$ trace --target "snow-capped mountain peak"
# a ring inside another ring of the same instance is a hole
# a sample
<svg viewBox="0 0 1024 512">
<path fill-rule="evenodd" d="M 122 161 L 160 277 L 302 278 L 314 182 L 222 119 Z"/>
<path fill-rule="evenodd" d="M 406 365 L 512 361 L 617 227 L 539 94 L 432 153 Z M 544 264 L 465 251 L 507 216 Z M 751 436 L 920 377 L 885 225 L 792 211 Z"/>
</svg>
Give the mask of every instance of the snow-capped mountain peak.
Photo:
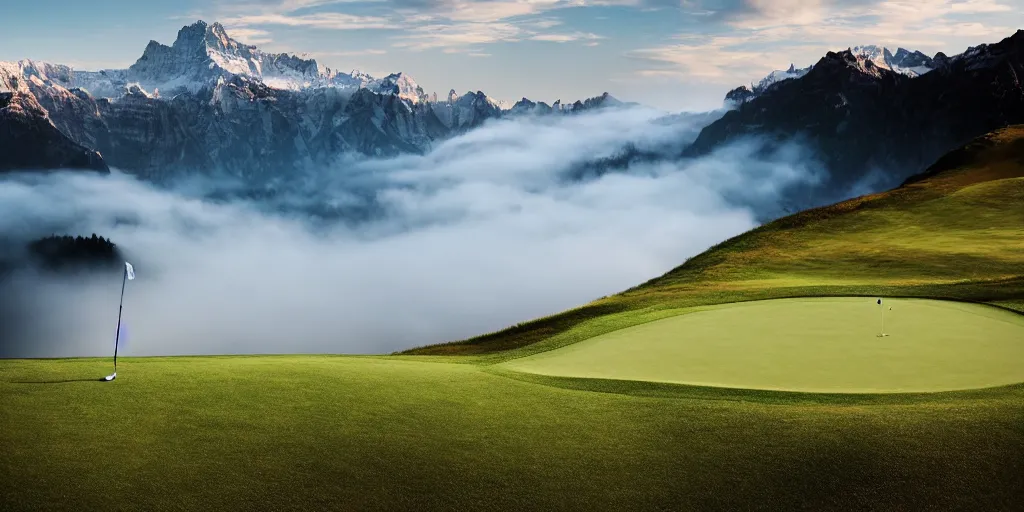
<svg viewBox="0 0 1024 512">
<path fill-rule="evenodd" d="M 889 65 L 886 56 L 891 55 L 887 49 L 883 47 L 875 45 L 865 45 L 863 46 L 855 46 L 849 49 L 853 55 L 859 59 L 868 60 L 873 61 L 876 66 L 889 69 Z"/>
<path fill-rule="evenodd" d="M 370 90 L 379 94 L 392 94 L 415 103 L 428 100 L 427 96 L 423 89 L 412 78 L 400 72 L 391 74 L 383 78 L 375 80 L 371 80 L 365 87 Z"/>
<path fill-rule="evenodd" d="M 795 67 L 795 64 L 791 64 L 787 70 L 777 70 L 773 71 L 759 82 L 754 88 L 756 90 L 763 90 L 775 83 L 788 79 L 801 77 L 807 73 L 811 68 L 809 67 L 799 69 Z"/>
<path fill-rule="evenodd" d="M 898 48 L 895 54 L 882 45 L 858 45 L 836 55 L 849 54 L 847 64 L 864 73 L 877 76 L 882 69 L 913 77 L 919 76 L 929 72 L 940 65 L 934 60 L 921 52 Z M 811 70 L 814 65 L 803 68 L 797 68 L 794 63 L 786 70 L 775 70 L 759 81 L 748 86 L 737 87 L 726 95 L 726 103 L 735 105 L 744 103 L 762 94 L 775 84 L 791 79 L 801 78 Z"/>
<path fill-rule="evenodd" d="M 932 58 L 918 51 L 910 51 L 899 47 L 894 55 L 887 47 L 875 45 L 867 45 L 865 46 L 857 46 L 850 48 L 851 53 L 860 60 L 870 60 L 876 67 L 890 70 L 905 75 L 913 77 L 922 75 L 936 68 Z"/>
<path fill-rule="evenodd" d="M 354 90 L 367 87 L 381 94 L 394 94 L 415 103 L 426 99 L 420 87 L 410 77 L 400 72 L 379 80 L 367 74 L 355 70 L 351 73 L 338 72 L 320 64 L 314 59 L 307 56 L 288 53 L 268 53 L 253 45 L 243 43 L 230 37 L 228 29 L 218 22 L 210 24 L 200 20 L 179 29 L 175 41 L 169 46 L 153 40 L 146 46 L 141 57 L 127 69 L 94 71 L 69 71 L 68 87 L 82 87 L 97 97 L 120 97 L 131 83 L 137 84 L 142 90 L 159 93 L 161 97 L 170 97 L 177 93 L 215 87 L 219 81 L 238 76 L 257 80 L 274 89 L 297 90 L 313 87 L 330 87 Z"/>
</svg>

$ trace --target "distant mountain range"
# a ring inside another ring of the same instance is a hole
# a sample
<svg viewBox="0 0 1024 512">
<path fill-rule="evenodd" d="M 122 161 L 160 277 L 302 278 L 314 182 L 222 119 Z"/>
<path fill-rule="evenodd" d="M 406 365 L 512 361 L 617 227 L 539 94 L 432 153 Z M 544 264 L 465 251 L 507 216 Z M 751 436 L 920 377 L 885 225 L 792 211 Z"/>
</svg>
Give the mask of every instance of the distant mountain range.
<svg viewBox="0 0 1024 512">
<path fill-rule="evenodd" d="M 883 49 L 831 52 L 797 76 L 772 83 L 703 129 L 699 137 L 681 153 L 688 157 L 699 157 L 734 141 L 752 137 L 777 141 L 801 140 L 816 153 L 829 171 L 829 185 L 841 189 L 855 183 L 877 181 L 870 187 L 875 190 L 893 186 L 909 176 L 924 170 L 943 154 L 985 133 L 1024 121 L 1024 31 L 1018 30 L 1014 35 L 994 44 L 979 45 L 951 58 L 939 53 L 932 59 L 902 49 L 894 55 Z M 884 55 L 884 63 L 875 62 L 878 54 Z"/>
<path fill-rule="evenodd" d="M 525 98 L 510 106 L 479 91 L 429 96 L 411 77 L 398 72 L 379 79 L 359 72 L 343 73 L 322 67 L 314 60 L 287 54 L 270 54 L 230 38 L 220 24 L 199 22 L 182 28 L 171 47 L 151 41 L 135 64 L 124 70 L 77 71 L 67 66 L 29 61 L 0 63 L 0 171 L 20 169 L 83 168 L 104 172 L 111 166 L 156 181 L 185 172 L 220 173 L 256 181 L 284 176 L 300 168 L 328 165 L 347 153 L 378 157 L 425 152 L 441 141 L 474 128 L 491 119 L 528 115 L 560 115 L 626 105 L 607 94 L 569 104 L 535 102 Z M 643 151 L 632 146 L 612 157 L 578 165 L 571 174 L 583 177 L 625 170 L 638 161 L 698 158 L 740 140 L 755 138 L 771 147 L 799 140 L 824 167 L 822 183 L 784 198 L 793 210 L 843 198 L 836 195 L 886 189 L 925 169 L 944 153 L 984 133 L 1024 121 L 1023 30 L 997 43 L 981 45 L 951 57 L 940 53 L 930 57 L 917 51 L 865 45 L 827 54 L 812 66 L 773 72 L 758 83 L 732 90 L 726 98 L 730 110 L 704 115 L 699 136 L 679 141 L 678 147 Z"/>
<path fill-rule="evenodd" d="M 782 192 L 778 211 L 770 212 L 762 220 L 866 193 L 888 189 L 929 167 L 943 154 L 979 136 L 1012 125 L 1024 123 L 1024 31 L 1020 30 L 998 43 L 979 45 L 951 58 L 941 53 L 927 60 L 921 53 L 898 50 L 896 54 L 873 46 L 828 53 L 809 68 L 775 72 L 741 96 L 731 91 L 730 109 L 704 126 L 693 142 L 681 144 L 675 158 L 690 159 L 703 157 L 737 142 L 756 140 L 767 154 L 789 142 L 797 142 L 809 151 L 805 157 L 817 159 L 824 171 L 818 183 L 793 187 Z M 637 163 L 665 160 L 665 153 L 632 149 L 614 158 L 591 162 L 577 172 L 588 175 L 622 171 Z M 877 54 L 889 60 L 876 65 Z"/>
<path fill-rule="evenodd" d="M 317 61 L 286 53 L 267 53 L 252 45 L 248 45 L 231 38 L 220 23 L 209 24 L 200 20 L 179 30 L 175 41 L 170 47 L 151 40 L 137 61 L 127 69 L 110 69 L 98 71 L 79 71 L 62 65 L 40 65 L 29 62 L 21 63 L 20 68 L 34 67 L 48 78 L 67 88 L 86 89 L 92 97 L 118 98 L 133 85 L 150 97 L 169 97 L 188 92 L 196 93 L 223 80 L 228 81 L 237 76 L 258 80 L 270 88 L 297 91 L 305 89 L 329 87 L 354 90 L 364 88 L 379 94 L 396 95 L 415 104 L 430 98 L 412 78 L 400 72 L 379 79 L 356 70 L 346 73 L 321 66 Z"/>
<path fill-rule="evenodd" d="M 361 72 L 342 73 L 320 66 L 316 61 L 288 54 L 271 54 L 232 39 L 220 24 L 200 21 L 181 29 L 171 47 L 151 40 L 135 64 L 121 70 L 77 71 L 68 66 L 30 61 L 0 62 L 0 91 L 7 98 L 0 106 L 0 117 L 16 120 L 0 131 L 0 170 L 66 167 L 106 170 L 108 165 L 154 179 L 182 171 L 219 172 L 245 178 L 262 178 L 304 166 L 323 165 L 346 153 L 381 156 L 424 152 L 437 142 L 478 126 L 489 119 L 519 115 L 564 114 L 623 104 L 607 94 L 570 104 L 533 102 L 525 98 L 513 105 L 491 99 L 480 91 L 459 95 L 452 89 L 444 100 L 428 94 L 410 77 L 400 72 L 378 79 Z M 42 153 L 38 147 L 63 148 Z"/>
<path fill-rule="evenodd" d="M 866 67 L 869 61 L 874 68 L 885 69 L 911 77 L 923 75 L 933 70 L 949 60 L 941 51 L 932 58 L 919 51 L 911 51 L 899 47 L 894 55 L 888 48 L 873 45 L 851 47 L 848 51 Z M 811 70 L 813 66 L 797 69 L 793 63 L 787 70 L 777 70 L 772 72 L 756 84 L 738 87 L 726 94 L 726 103 L 734 105 L 748 101 L 761 95 L 771 86 L 785 80 L 803 77 Z"/>
</svg>

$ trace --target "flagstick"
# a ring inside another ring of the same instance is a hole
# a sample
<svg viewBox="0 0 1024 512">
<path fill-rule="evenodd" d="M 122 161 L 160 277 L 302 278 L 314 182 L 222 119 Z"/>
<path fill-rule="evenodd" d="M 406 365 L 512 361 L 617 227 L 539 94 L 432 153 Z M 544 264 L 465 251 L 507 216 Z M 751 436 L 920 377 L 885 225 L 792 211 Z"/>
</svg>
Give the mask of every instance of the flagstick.
<svg viewBox="0 0 1024 512">
<path fill-rule="evenodd" d="M 878 337 L 884 337 L 889 336 L 884 333 L 884 318 L 885 304 L 882 303 L 881 299 L 879 299 L 878 303 L 880 310 L 880 314 L 881 328 Z"/>
<path fill-rule="evenodd" d="M 123 297 L 125 288 L 125 284 L 127 279 L 127 266 L 123 271 L 122 289 L 121 291 L 119 307 L 119 311 L 117 327 L 115 338 L 114 365 L 114 371 L 113 375 L 116 376 L 116 367 L 117 351 L 119 343 L 119 333 L 122 313 L 123 305 Z"/>
<path fill-rule="evenodd" d="M 886 337 L 886 304 L 879 304 L 879 313 L 882 317 L 882 334 L 879 336 Z M 117 357 L 114 358 L 117 359 Z"/>
</svg>

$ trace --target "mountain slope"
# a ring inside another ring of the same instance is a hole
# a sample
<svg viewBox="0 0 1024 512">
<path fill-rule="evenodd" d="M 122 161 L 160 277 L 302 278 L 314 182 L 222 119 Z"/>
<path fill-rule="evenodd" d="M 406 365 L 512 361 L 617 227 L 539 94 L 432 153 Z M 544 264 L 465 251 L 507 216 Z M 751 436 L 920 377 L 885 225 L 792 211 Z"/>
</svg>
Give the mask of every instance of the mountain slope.
<svg viewBox="0 0 1024 512">
<path fill-rule="evenodd" d="M 68 138 L 51 121 L 46 112 L 32 95 L 15 92 L 0 92 L 0 172 L 21 170 L 80 169 L 109 172 L 107 165 L 99 154 Z"/>
<path fill-rule="evenodd" d="M 93 72 L 71 71 L 64 85 L 84 88 L 97 97 L 116 97 L 133 82 L 151 94 L 157 92 L 167 96 L 189 91 L 194 92 L 214 84 L 221 78 L 228 79 L 237 76 L 260 80 L 276 88 L 294 90 L 317 85 L 356 88 L 363 86 L 372 77 L 341 73 L 322 67 L 313 59 L 308 59 L 285 53 L 276 54 L 264 52 L 255 46 L 244 44 L 230 37 L 220 23 L 209 24 L 201 20 L 180 29 L 171 47 L 151 40 L 138 60 L 127 69 Z"/>
<path fill-rule="evenodd" d="M 873 45 L 851 47 L 849 51 L 855 58 L 865 61 L 870 61 L 876 67 L 887 69 L 896 73 L 912 77 L 923 75 L 933 70 L 940 64 L 945 56 L 940 53 L 933 58 L 926 55 L 919 51 L 911 51 L 899 47 L 894 55 L 889 48 Z M 751 100 L 766 92 L 771 86 L 786 80 L 799 78 L 807 74 L 813 66 L 797 69 L 794 63 L 786 70 L 774 70 L 756 84 L 740 86 L 728 92 L 725 98 L 727 104 L 735 106 Z"/>
<path fill-rule="evenodd" d="M 869 195 L 784 217 L 719 244 L 664 275 L 625 292 L 593 302 L 579 308 L 464 341 L 413 349 L 409 354 L 478 354 L 494 352 L 496 360 L 541 351 L 628 326 L 677 314 L 680 308 L 757 299 L 806 296 L 877 295 L 944 298 L 985 302 L 1024 313 L 1024 183 L 1024 126 L 1015 126 L 986 135 L 939 160 L 927 172 L 890 191 Z"/>
<path fill-rule="evenodd" d="M 777 141 L 795 139 L 803 141 L 818 154 L 830 172 L 830 188 L 844 191 L 860 183 L 875 187 L 896 185 L 908 176 L 921 171 L 946 152 L 990 131 L 1013 124 L 1024 123 L 1024 91 L 1020 76 L 1024 66 L 1024 30 L 1018 32 L 996 44 L 978 46 L 954 58 L 936 60 L 938 68 L 928 73 L 914 78 L 894 72 L 850 51 L 826 54 L 804 77 L 777 82 L 759 96 L 747 101 L 704 129 L 693 145 L 684 151 L 685 156 L 701 156 L 741 138 L 762 137 Z M 901 55 L 905 62 L 912 62 L 912 56 Z"/>
</svg>

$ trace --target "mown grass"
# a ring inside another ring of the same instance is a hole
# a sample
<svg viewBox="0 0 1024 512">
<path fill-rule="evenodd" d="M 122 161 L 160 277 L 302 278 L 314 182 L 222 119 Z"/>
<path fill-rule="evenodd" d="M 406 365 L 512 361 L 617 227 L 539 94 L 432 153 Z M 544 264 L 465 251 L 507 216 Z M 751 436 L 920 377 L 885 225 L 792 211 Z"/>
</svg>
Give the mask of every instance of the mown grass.
<svg viewBox="0 0 1024 512">
<path fill-rule="evenodd" d="M 126 359 L 112 384 L 93 380 L 109 371 L 107 360 L 0 361 L 0 508 L 7 510 L 729 510 L 1013 510 L 1024 498 L 1024 389 L 1020 386 L 933 395 L 827 395 L 714 389 L 647 383 L 554 378 L 502 372 L 494 367 L 381 357 L 264 356 Z"/>
<path fill-rule="evenodd" d="M 502 366 L 507 369 L 547 375 L 628 380 L 643 380 L 740 388 L 832 392 L 915 392 L 983 388 L 1024 382 L 1024 316 L 982 305 L 915 299 L 886 300 L 881 308 L 871 298 L 806 298 L 751 302 L 703 307 L 699 313 L 685 314 L 615 331 L 555 350 L 513 360 Z M 878 337 L 884 309 L 886 337 Z"/>
<path fill-rule="evenodd" d="M 980 302 L 1024 313 L 1024 179 L 1024 127 L 1012 127 L 981 138 L 938 162 L 930 171 L 899 188 L 782 218 L 716 245 L 660 277 L 626 291 L 565 312 L 467 340 L 411 349 L 406 354 L 486 355 L 485 360 L 499 362 L 678 313 L 690 307 L 775 298 L 822 296 L 878 296 L 931 298 Z"/>
</svg>

